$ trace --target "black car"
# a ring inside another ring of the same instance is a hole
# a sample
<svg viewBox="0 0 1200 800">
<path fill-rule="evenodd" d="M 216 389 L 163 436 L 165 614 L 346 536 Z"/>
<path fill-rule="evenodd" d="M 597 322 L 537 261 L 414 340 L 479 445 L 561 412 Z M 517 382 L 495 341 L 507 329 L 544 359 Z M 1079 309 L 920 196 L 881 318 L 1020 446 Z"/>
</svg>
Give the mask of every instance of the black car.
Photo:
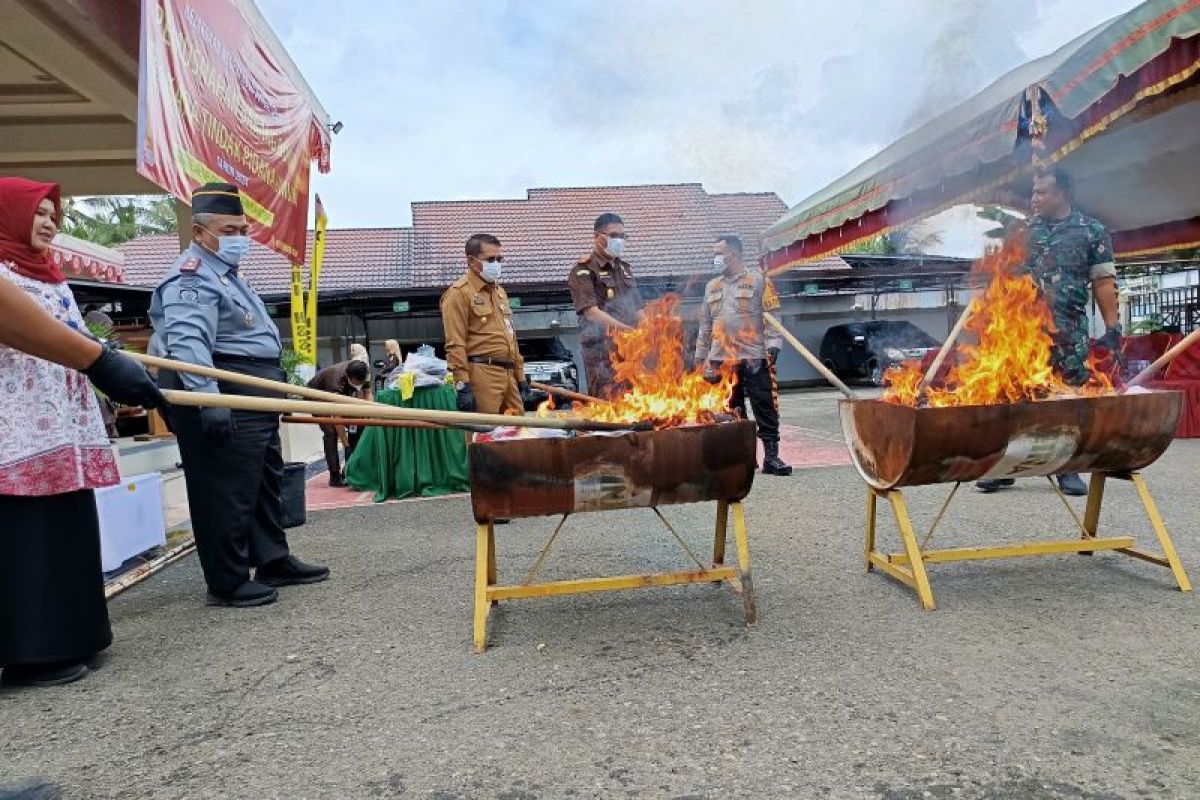
<svg viewBox="0 0 1200 800">
<path fill-rule="evenodd" d="M 887 369 L 904 361 L 921 360 L 940 347 L 939 342 L 911 322 L 874 320 L 833 326 L 825 332 L 820 349 L 820 359 L 827 367 L 844 380 L 864 379 L 875 385 L 881 385 L 883 374 Z"/>
<path fill-rule="evenodd" d="M 573 355 L 558 337 L 550 338 L 521 340 L 518 345 L 524 362 L 526 380 L 563 388 L 572 391 L 578 391 L 578 374 Z M 530 388 L 524 394 L 523 399 L 526 410 L 532 410 L 547 399 L 547 392 Z M 562 404 L 561 399 L 556 399 L 556 403 Z"/>
</svg>

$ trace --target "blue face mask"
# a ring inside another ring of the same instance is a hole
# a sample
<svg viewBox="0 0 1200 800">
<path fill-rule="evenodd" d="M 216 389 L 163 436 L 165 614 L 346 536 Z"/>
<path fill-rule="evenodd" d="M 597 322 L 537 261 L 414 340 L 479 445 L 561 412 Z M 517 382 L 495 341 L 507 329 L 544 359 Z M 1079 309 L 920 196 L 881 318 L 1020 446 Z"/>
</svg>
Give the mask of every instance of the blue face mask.
<svg viewBox="0 0 1200 800">
<path fill-rule="evenodd" d="M 624 239 L 620 238 L 615 238 L 610 236 L 606 236 L 607 242 L 604 249 L 608 255 L 615 258 L 620 256 L 623 252 L 624 244 Z"/>
<path fill-rule="evenodd" d="M 218 247 L 215 254 L 218 258 L 230 265 L 237 266 L 243 257 L 250 249 L 251 240 L 248 236 L 238 235 L 222 235 L 218 237 Z"/>
<path fill-rule="evenodd" d="M 726 267 L 725 257 L 721 255 L 716 255 L 713 260 L 713 272 L 719 273 L 724 271 Z"/>
<path fill-rule="evenodd" d="M 484 280 L 494 283 L 500 279 L 502 271 L 502 266 L 501 262 L 497 262 L 483 261 L 481 273 Z"/>
</svg>

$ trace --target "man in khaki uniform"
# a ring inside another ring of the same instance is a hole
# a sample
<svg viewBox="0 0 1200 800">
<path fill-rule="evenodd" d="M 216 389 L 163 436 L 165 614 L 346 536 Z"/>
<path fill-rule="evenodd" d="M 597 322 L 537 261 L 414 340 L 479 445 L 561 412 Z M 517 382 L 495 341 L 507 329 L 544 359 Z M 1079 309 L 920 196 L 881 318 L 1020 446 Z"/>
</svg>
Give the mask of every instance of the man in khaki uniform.
<svg viewBox="0 0 1200 800">
<path fill-rule="evenodd" d="M 500 241 L 490 234 L 474 234 L 466 241 L 467 273 L 447 289 L 440 301 L 444 330 L 446 359 L 455 378 L 459 410 L 520 415 L 524 409 L 520 387 L 525 381 L 523 360 L 519 352 L 507 294 L 499 284 L 503 260 Z"/>
<path fill-rule="evenodd" d="M 746 419 L 746 400 L 750 404 L 764 449 L 763 474 L 787 476 L 793 469 L 779 458 L 779 439 L 778 390 L 774 370 L 782 340 L 778 332 L 764 325 L 764 313 L 779 310 L 780 303 L 769 280 L 761 270 L 748 267 L 742 260 L 744 246 L 737 236 L 726 235 L 718 237 L 714 248 L 713 272 L 720 273 L 707 284 L 700 308 L 700 326 L 695 349 L 695 361 L 705 365 L 705 377 L 716 383 L 721 364 L 734 361 L 736 376 L 728 406 Z"/>
</svg>

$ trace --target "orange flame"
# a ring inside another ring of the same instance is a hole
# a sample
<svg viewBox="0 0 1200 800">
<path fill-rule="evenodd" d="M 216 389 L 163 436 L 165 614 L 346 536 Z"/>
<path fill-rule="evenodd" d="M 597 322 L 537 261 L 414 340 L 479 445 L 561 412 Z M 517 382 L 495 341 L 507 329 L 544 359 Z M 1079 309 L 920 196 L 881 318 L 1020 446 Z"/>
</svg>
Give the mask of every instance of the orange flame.
<svg viewBox="0 0 1200 800">
<path fill-rule="evenodd" d="M 724 362 L 718 371 L 716 384 L 704 378 L 704 363 L 698 364 L 690 370 L 685 367 L 683 326 L 679 311 L 680 299 L 678 295 L 670 294 L 647 305 L 637 326 L 629 330 L 615 333 L 611 360 L 616 380 L 628 387 L 625 394 L 612 400 L 577 406 L 575 413 L 581 417 L 598 421 L 629 423 L 651 420 L 658 427 L 711 423 L 728 411 L 727 406 L 735 378 L 735 362 Z M 730 338 L 715 325 L 713 336 L 724 345 L 730 344 Z M 734 352 L 729 346 L 725 352 Z"/>
<path fill-rule="evenodd" d="M 921 391 L 922 371 L 919 362 L 909 362 L 885 372 L 885 401 L 908 406 L 926 405 L 934 407 L 1015 403 L 1037 400 L 1054 395 L 1094 395 L 1112 391 L 1112 382 L 1089 360 L 1090 380 L 1082 387 L 1069 386 L 1051 367 L 1053 315 L 1030 275 L 1017 272 L 1026 256 L 1023 237 L 1016 236 L 986 255 L 975 266 L 974 273 L 988 276 L 989 282 L 983 297 L 974 299 L 963 336 L 976 341 L 958 345 L 959 360 L 950 370 L 942 386 Z"/>
</svg>

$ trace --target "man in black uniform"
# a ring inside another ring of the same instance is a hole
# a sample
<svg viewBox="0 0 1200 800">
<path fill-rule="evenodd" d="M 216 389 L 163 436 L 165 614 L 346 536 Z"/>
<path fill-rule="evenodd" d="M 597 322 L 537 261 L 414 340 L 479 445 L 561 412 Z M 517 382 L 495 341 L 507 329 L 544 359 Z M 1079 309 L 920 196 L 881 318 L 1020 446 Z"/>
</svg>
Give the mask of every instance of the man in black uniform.
<svg viewBox="0 0 1200 800">
<path fill-rule="evenodd" d="M 331 365 L 319 371 L 307 385 L 311 388 L 352 397 L 364 397 L 364 393 L 370 378 L 370 372 L 367 364 L 359 360 L 350 360 Z M 340 442 L 345 451 L 347 464 L 356 444 L 356 438 L 351 437 L 345 426 L 321 425 L 324 452 L 329 472 L 329 486 L 334 487 L 342 487 L 346 485 L 340 459 L 338 447 Z"/>
<path fill-rule="evenodd" d="M 624 387 L 615 382 L 610 356 L 613 350 L 612 334 L 616 331 L 627 330 L 636 325 L 642 301 L 629 263 L 621 259 L 626 236 L 622 219 L 616 213 L 603 213 L 594 221 L 593 250 L 582 257 L 572 268 L 568 278 L 568 285 L 580 323 L 580 338 L 589 395 L 607 399 L 624 392 Z"/>
<path fill-rule="evenodd" d="M 246 607 L 273 602 L 277 597 L 276 586 L 324 581 L 330 572 L 325 567 L 306 564 L 290 554 L 286 537 L 280 523 L 282 462 L 278 414 L 230 410 L 224 407 L 173 407 L 168 415 L 181 452 L 197 550 L 213 604 Z M 193 191 L 193 242 L 172 265 L 151 299 L 150 318 L 155 331 L 152 348 L 182 361 L 275 380 L 284 380 L 279 332 L 259 297 L 238 275 L 239 262 L 251 245 L 239 190 L 231 184 L 210 183 Z M 278 396 L 263 390 L 166 370 L 160 374 L 161 386 L 200 393 Z M 256 567 L 255 580 L 250 580 L 250 566 Z"/>
</svg>

